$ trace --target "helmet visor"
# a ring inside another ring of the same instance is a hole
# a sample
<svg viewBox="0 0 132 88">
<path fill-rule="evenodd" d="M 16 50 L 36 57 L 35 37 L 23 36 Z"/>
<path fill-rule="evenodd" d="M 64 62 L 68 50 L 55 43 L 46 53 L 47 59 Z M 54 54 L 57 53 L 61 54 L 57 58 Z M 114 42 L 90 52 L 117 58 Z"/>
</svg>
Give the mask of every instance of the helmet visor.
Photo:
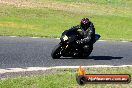
<svg viewBox="0 0 132 88">
<path fill-rule="evenodd" d="M 81 24 L 82 30 L 86 31 L 89 27 L 88 23 L 86 24 Z"/>
</svg>

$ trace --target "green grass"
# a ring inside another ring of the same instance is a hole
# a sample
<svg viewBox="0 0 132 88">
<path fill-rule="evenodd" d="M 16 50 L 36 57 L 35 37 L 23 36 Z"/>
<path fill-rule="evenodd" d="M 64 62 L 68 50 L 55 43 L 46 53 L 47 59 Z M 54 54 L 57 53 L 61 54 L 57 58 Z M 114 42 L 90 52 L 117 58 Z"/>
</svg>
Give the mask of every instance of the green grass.
<svg viewBox="0 0 132 88">
<path fill-rule="evenodd" d="M 132 4 L 132 1 L 130 0 L 56 0 L 54 1 L 67 2 L 71 2 L 69 3 L 74 2 L 86 3 L 90 3 L 88 2 L 92 3 L 105 4 L 117 4 L 118 5 L 125 4 L 129 5 L 127 4 Z"/>
<path fill-rule="evenodd" d="M 56 74 L 48 75 L 44 76 L 46 75 L 37 76 L 27 77 L 23 77 L 11 78 L 5 79 L 0 81 L 0 88 L 67 88 L 69 86 L 73 86 L 71 85 L 75 84 L 75 82 L 73 74 L 72 74 L 68 72 L 64 72 L 66 73 Z"/>
<path fill-rule="evenodd" d="M 57 69 L 57 73 L 52 74 L 48 75 L 49 74 L 45 75 L 40 75 L 28 77 L 23 77 L 9 78 L 0 80 L 0 88 L 132 88 L 132 82 L 131 82 L 128 84 L 87 84 L 83 86 L 81 86 L 76 83 L 76 79 L 75 76 L 76 78 L 77 69 Z M 98 67 L 100 68 L 84 68 L 86 69 L 86 73 L 89 74 L 130 74 L 132 77 L 132 71 L 131 73 L 132 68 L 130 67 L 114 68 L 102 67 Z"/>
<path fill-rule="evenodd" d="M 30 0 L 30 3 L 36 4 L 30 6 L 30 4 L 24 7 L 20 6 L 18 8 L 16 4 L 12 5 L 4 4 L 0 4 L 0 35 L 3 36 L 29 36 L 50 37 L 60 37 L 61 33 L 65 30 L 70 28 L 72 26 L 79 24 L 80 19 L 84 17 L 89 17 L 91 21 L 95 24 L 96 32 L 97 33 L 98 33 L 102 36 L 101 39 L 116 40 L 125 40 L 132 41 L 132 21 L 132 10 L 131 12 L 132 6 L 132 2 L 128 0 L 116 0 L 118 1 L 110 0 L 110 3 L 106 0 L 87 0 L 76 0 L 82 3 L 73 3 L 77 1 L 74 0 L 55 0 L 57 1 L 49 0 L 40 0 L 38 1 L 34 0 Z M 81 9 L 82 5 L 84 10 Z M 38 3 L 40 2 L 41 4 Z"/>
</svg>

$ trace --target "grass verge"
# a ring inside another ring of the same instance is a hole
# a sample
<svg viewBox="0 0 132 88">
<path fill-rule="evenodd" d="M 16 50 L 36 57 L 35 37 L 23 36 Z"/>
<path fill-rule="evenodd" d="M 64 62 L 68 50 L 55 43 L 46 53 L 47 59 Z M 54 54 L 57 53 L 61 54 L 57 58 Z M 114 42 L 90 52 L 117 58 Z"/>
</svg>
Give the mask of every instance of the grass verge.
<svg viewBox="0 0 132 88">
<path fill-rule="evenodd" d="M 131 82 L 128 84 L 87 84 L 83 86 L 80 86 L 77 84 L 75 79 L 76 69 L 53 69 L 58 71 L 57 72 L 57 73 L 50 74 L 45 75 L 41 75 L 28 77 L 24 77 L 10 78 L 5 79 L 1 80 L 0 81 L 0 88 L 132 88 L 132 82 Z M 130 74 L 132 77 L 131 69 L 132 71 L 132 67 L 113 68 L 105 67 L 101 67 L 97 68 L 84 68 L 86 69 L 86 73 L 91 74 Z"/>
<path fill-rule="evenodd" d="M 95 24 L 96 32 L 100 34 L 102 36 L 101 39 L 112 40 L 125 40 L 132 41 L 132 34 L 131 36 L 132 30 L 132 10 L 131 12 L 132 6 L 132 2 L 128 0 L 126 0 L 126 4 L 125 2 L 124 4 L 125 0 L 121 1 L 122 0 L 119 0 L 116 2 L 113 0 L 110 2 L 103 0 L 98 1 L 98 0 L 93 1 L 91 0 L 82 0 L 84 1 L 78 0 L 79 1 L 73 0 L 69 2 L 66 0 L 38 0 L 40 1 L 32 0 L 25 0 L 23 1 L 19 0 L 15 0 L 9 1 L 11 0 L 6 0 L 5 2 L 0 1 L 0 35 L 3 36 L 17 36 L 46 37 L 52 37 L 52 38 L 56 37 L 60 37 L 61 33 L 65 30 L 70 28 L 72 26 L 79 24 L 80 19 L 84 17 L 89 17 L 91 21 Z"/>
</svg>

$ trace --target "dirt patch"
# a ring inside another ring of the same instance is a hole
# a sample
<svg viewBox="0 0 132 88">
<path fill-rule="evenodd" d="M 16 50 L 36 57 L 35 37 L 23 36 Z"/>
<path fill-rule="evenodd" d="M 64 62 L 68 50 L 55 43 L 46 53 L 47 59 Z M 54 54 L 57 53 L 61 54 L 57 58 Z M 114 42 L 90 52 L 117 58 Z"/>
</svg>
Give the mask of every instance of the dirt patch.
<svg viewBox="0 0 132 88">
<path fill-rule="evenodd" d="M 36 8 L 47 8 L 55 10 L 59 10 L 66 11 L 74 13 L 88 14 L 101 15 L 116 15 L 125 16 L 123 15 L 127 13 L 130 14 L 131 10 L 131 8 L 121 7 L 114 7 L 110 5 L 103 5 L 91 3 L 67 3 L 69 4 L 60 2 L 49 0 L 50 1 L 46 0 L 42 1 L 37 0 L 39 1 L 35 0 L 0 0 L 1 5 L 2 4 L 13 5 L 17 7 L 21 7 Z"/>
<path fill-rule="evenodd" d="M 13 28 L 17 28 L 28 29 L 26 28 L 31 29 L 36 29 L 38 28 L 34 25 L 24 24 L 19 24 L 12 22 L 0 22 L 0 27 L 8 26 Z"/>
<path fill-rule="evenodd" d="M 49 8 L 59 10 L 68 10 L 74 8 L 72 7 L 76 7 L 78 6 L 72 5 L 70 3 L 70 5 L 57 2 L 49 1 L 45 1 L 41 2 L 36 0 L 0 0 L 1 5 L 2 4 L 13 5 L 17 7 L 23 7 L 36 8 Z"/>
<path fill-rule="evenodd" d="M 45 70 L 31 71 L 27 71 L 13 72 L 1 73 L 0 75 L 0 79 L 10 78 L 21 77 L 27 77 L 41 75 L 43 75 L 56 74 L 61 72 L 56 69 L 48 69 L 50 70 Z"/>
</svg>

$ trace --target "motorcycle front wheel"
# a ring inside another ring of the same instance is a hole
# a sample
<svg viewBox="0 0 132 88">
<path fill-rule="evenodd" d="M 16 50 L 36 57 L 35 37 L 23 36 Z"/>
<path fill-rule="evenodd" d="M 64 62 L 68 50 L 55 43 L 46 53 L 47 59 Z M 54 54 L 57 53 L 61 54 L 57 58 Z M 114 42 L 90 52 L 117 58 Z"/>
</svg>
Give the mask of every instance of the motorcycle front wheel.
<svg viewBox="0 0 132 88">
<path fill-rule="evenodd" d="M 57 59 L 58 57 L 58 60 L 61 56 L 61 52 L 60 54 L 61 49 L 62 49 L 60 44 L 58 44 L 58 46 L 57 44 L 53 50 L 52 49 L 51 55 L 53 59 Z"/>
</svg>

